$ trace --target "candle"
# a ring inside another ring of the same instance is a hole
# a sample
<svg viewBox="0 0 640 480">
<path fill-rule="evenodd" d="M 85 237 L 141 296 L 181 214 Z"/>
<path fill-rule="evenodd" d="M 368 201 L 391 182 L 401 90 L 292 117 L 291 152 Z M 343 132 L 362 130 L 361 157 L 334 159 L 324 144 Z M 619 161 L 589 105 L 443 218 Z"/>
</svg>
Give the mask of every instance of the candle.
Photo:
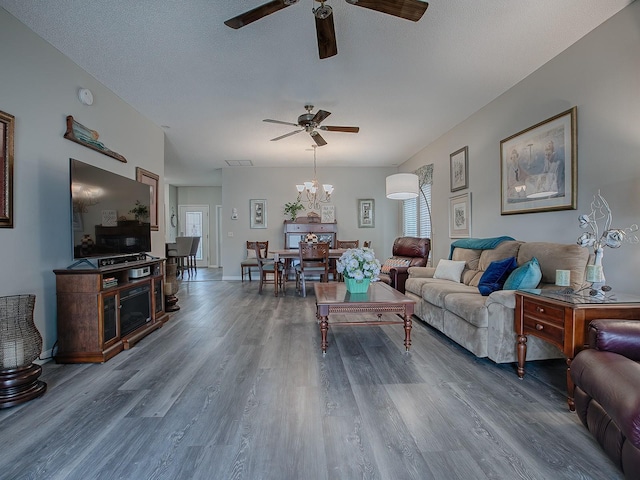
<svg viewBox="0 0 640 480">
<path fill-rule="evenodd" d="M 586 276 L 586 282 L 598 282 L 602 281 L 602 265 L 587 265 Z"/>
<path fill-rule="evenodd" d="M 561 286 L 570 286 L 570 270 L 556 270 L 556 285 Z"/>
</svg>

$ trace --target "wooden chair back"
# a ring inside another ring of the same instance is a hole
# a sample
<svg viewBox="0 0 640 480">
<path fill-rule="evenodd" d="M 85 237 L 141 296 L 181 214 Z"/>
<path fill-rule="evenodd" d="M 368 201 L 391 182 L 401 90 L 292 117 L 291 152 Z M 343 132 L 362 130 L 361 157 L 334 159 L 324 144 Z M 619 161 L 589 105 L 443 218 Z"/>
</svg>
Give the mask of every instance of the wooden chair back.
<svg viewBox="0 0 640 480">
<path fill-rule="evenodd" d="M 340 240 L 336 240 L 336 247 L 337 249 L 341 249 L 358 248 L 359 246 L 359 240 L 346 240 L 348 241 Z"/>
</svg>

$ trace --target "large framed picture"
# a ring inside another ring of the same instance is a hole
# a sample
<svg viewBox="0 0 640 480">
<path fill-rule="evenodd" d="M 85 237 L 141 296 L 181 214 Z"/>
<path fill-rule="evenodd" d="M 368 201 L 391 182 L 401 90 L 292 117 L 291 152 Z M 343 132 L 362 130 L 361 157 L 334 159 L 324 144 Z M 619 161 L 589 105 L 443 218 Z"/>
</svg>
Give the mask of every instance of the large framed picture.
<svg viewBox="0 0 640 480">
<path fill-rule="evenodd" d="M 150 216 L 150 227 L 152 231 L 159 231 L 158 220 L 158 198 L 159 176 L 153 173 L 136 166 L 136 180 L 139 182 L 150 186 L 149 212 Z"/>
<path fill-rule="evenodd" d="M 450 217 L 449 224 L 449 234 L 450 238 L 463 238 L 470 237 L 471 231 L 471 198 L 470 193 L 464 193 L 450 198 L 449 213 Z"/>
<path fill-rule="evenodd" d="M 465 146 L 450 155 L 450 190 L 453 192 L 467 188 L 468 188 L 468 146 Z"/>
<path fill-rule="evenodd" d="M 577 107 L 568 110 L 500 141 L 501 163 L 501 215 L 572 209 L 577 209 L 577 138 L 576 127 Z"/>
<path fill-rule="evenodd" d="M 267 229 L 267 210 L 266 199 L 250 199 L 250 229 Z"/>
<path fill-rule="evenodd" d="M 4 112 L 0 111 L 0 227 L 9 228 L 13 228 L 13 173 L 14 151 L 14 116 Z"/>
<path fill-rule="evenodd" d="M 375 206 L 374 199 L 358 199 L 358 228 L 375 228 Z"/>
</svg>

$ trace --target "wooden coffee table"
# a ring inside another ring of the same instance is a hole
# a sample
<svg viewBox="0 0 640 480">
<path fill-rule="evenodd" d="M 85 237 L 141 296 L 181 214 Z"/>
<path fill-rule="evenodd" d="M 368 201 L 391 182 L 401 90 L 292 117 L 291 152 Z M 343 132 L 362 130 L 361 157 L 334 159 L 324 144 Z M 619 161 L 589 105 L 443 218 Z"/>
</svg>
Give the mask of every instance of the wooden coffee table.
<svg viewBox="0 0 640 480">
<path fill-rule="evenodd" d="M 412 315 L 414 310 L 415 302 L 383 282 L 372 282 L 367 293 L 359 294 L 352 294 L 347 292 L 345 283 L 335 282 L 324 283 L 316 282 L 314 288 L 316 297 L 317 315 L 320 324 L 322 353 L 325 354 L 328 346 L 327 335 L 330 313 L 375 313 L 379 320 L 344 322 L 331 322 L 332 326 L 380 325 L 403 324 L 405 331 L 405 337 L 404 344 L 407 352 L 410 348 L 411 342 Z M 382 313 L 390 313 L 402 315 L 402 320 L 381 320 Z"/>
</svg>

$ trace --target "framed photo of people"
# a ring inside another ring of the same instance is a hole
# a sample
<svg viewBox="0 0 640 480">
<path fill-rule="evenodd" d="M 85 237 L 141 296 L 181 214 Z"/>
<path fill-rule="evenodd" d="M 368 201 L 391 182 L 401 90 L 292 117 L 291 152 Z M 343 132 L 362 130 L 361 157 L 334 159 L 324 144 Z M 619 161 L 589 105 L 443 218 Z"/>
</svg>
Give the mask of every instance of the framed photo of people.
<svg viewBox="0 0 640 480">
<path fill-rule="evenodd" d="M 577 138 L 576 127 L 577 107 L 572 108 L 500 141 L 501 163 L 501 215 L 558 210 L 577 209 Z"/>
</svg>

